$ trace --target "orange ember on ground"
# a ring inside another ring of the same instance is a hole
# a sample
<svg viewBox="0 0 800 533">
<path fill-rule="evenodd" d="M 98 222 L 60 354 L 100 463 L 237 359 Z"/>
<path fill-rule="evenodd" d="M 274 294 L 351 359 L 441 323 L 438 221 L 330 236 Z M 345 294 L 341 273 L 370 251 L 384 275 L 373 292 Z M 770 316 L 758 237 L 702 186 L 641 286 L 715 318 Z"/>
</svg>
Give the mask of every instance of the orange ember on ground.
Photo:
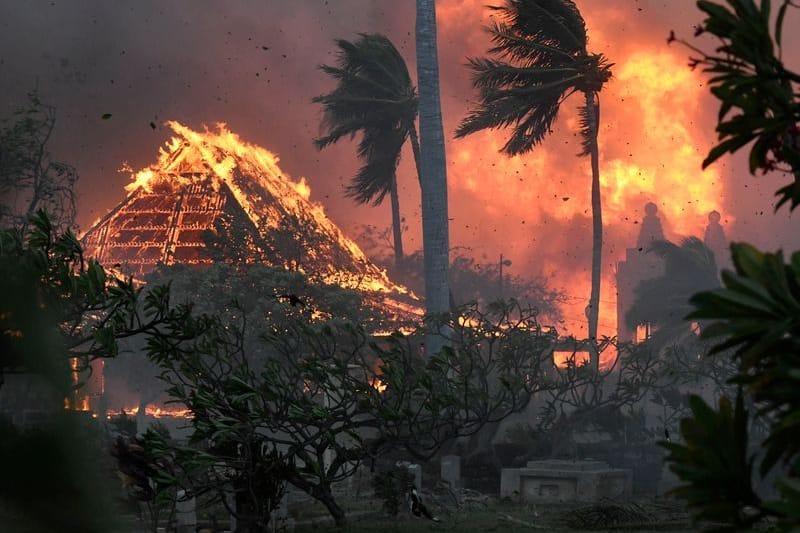
<svg viewBox="0 0 800 533">
<path fill-rule="evenodd" d="M 145 414 L 150 417 L 159 418 L 166 417 L 192 419 L 192 414 L 191 410 L 185 408 L 163 407 L 147 405 L 145 409 Z M 110 418 L 124 415 L 129 416 L 136 416 L 139 411 L 139 406 L 129 408 L 124 408 L 120 411 L 110 410 L 107 413 L 107 418 Z"/>
</svg>

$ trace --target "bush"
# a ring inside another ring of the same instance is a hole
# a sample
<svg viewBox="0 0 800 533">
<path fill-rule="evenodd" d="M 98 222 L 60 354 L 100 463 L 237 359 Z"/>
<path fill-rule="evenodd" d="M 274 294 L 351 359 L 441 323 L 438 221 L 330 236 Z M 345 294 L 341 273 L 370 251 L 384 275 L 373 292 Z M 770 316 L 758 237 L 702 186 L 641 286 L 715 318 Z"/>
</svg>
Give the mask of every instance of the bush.
<svg viewBox="0 0 800 533">
<path fill-rule="evenodd" d="M 399 512 L 401 503 L 405 501 L 406 494 L 411 490 L 414 485 L 414 477 L 406 468 L 400 467 L 395 468 L 377 473 L 373 478 L 372 483 L 376 496 L 382 500 L 383 504 L 383 509 L 391 516 L 397 516 Z"/>
</svg>

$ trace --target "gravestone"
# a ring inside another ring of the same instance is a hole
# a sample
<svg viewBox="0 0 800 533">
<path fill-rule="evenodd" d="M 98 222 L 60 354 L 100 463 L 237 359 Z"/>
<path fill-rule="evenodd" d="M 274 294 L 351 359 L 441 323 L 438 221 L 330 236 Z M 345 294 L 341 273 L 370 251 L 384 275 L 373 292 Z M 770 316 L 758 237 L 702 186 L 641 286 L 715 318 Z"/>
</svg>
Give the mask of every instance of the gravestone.
<svg viewBox="0 0 800 533">
<path fill-rule="evenodd" d="M 457 488 L 461 486 L 461 481 L 460 456 L 456 455 L 446 455 L 441 458 L 440 473 L 441 479 L 449 484 L 451 488 Z"/>
<path fill-rule="evenodd" d="M 175 514 L 176 524 L 176 533 L 195 533 L 197 525 L 196 508 L 196 499 L 193 497 L 187 498 L 185 491 L 179 490 L 177 494 Z"/>
<path fill-rule="evenodd" d="M 530 461 L 525 468 L 501 469 L 501 497 L 509 497 L 527 502 L 548 503 L 571 501 L 592 502 L 605 498 L 625 500 L 631 496 L 632 474 L 630 470 L 612 468 L 606 463 L 589 459 L 580 461 L 552 460 Z"/>
<path fill-rule="evenodd" d="M 228 508 L 235 511 L 236 507 L 236 502 L 235 493 L 231 490 L 230 492 L 226 491 L 225 496 L 226 503 Z M 230 516 L 230 531 L 235 531 L 237 528 L 236 520 L 236 516 L 231 513 Z"/>
<path fill-rule="evenodd" d="M 417 464 L 411 464 L 407 467 L 409 471 L 414 477 L 414 484 L 417 490 L 420 491 L 422 490 L 422 469 L 421 465 Z"/>
</svg>

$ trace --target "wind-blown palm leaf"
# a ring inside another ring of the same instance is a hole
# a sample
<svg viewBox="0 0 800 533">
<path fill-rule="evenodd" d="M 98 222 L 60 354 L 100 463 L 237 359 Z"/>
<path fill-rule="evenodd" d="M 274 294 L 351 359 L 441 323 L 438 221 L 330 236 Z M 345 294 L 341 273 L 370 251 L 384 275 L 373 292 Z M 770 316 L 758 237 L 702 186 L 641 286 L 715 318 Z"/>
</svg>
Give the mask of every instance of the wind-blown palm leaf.
<svg viewBox="0 0 800 533">
<path fill-rule="evenodd" d="M 501 13 L 511 31 L 518 35 L 525 35 L 537 43 L 549 45 L 562 52 L 572 55 L 585 53 L 587 39 L 585 22 L 573 1 L 555 0 L 540 0 L 533 2 L 526 0 L 510 0 L 506 5 L 491 8 Z"/>
<path fill-rule="evenodd" d="M 347 189 L 347 194 L 360 203 L 380 204 L 389 192 L 404 143 L 414 125 L 417 111 L 417 96 L 404 60 L 392 43 L 385 36 L 377 34 L 361 34 L 356 41 L 336 40 L 339 49 L 336 66 L 323 65 L 319 68 L 339 83 L 330 93 L 313 98 L 313 102 L 323 105 L 322 135 L 314 140 L 315 146 L 321 149 L 346 137 L 353 138 L 358 134 L 362 135 L 357 154 L 363 164 Z"/>
<path fill-rule="evenodd" d="M 507 154 L 516 155 L 529 151 L 544 139 L 556 119 L 561 102 L 575 91 L 598 91 L 610 77 L 610 66 L 602 55 L 589 55 L 586 51 L 587 38 L 585 23 L 572 0 L 508 0 L 506 5 L 491 8 L 500 13 L 502 19 L 488 28 L 494 46 L 488 51 L 499 58 L 472 58 L 467 61 L 473 73 L 473 86 L 480 91 L 480 101 L 456 129 L 456 137 L 462 137 L 481 130 L 514 127 L 511 137 L 501 150 Z M 592 133 L 584 130 L 584 147 L 594 141 Z"/>
<path fill-rule="evenodd" d="M 399 161 L 401 149 L 407 138 L 407 132 L 400 129 L 389 130 L 378 127 L 364 129 L 362 140 L 359 144 L 358 153 L 359 158 L 366 162 L 360 169 L 346 190 L 349 197 L 362 204 L 379 205 L 391 188 L 391 180 L 394 176 Z"/>
</svg>

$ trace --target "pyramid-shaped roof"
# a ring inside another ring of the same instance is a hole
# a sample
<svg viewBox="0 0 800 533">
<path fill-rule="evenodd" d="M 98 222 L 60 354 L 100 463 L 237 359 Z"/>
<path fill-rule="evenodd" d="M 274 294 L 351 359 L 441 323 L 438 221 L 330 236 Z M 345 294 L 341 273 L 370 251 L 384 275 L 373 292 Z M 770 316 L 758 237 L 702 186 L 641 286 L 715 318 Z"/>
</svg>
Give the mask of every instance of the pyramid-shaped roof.
<svg viewBox="0 0 800 533">
<path fill-rule="evenodd" d="M 176 135 L 161 149 L 157 162 L 133 175 L 133 180 L 126 188 L 127 198 L 89 228 L 82 238 L 86 253 L 106 265 L 115 266 L 135 276 L 146 274 L 160 264 L 185 263 L 195 265 L 211 264 L 215 259 L 214 237 L 221 237 L 221 253 L 228 253 L 226 247 L 239 248 L 236 260 L 298 269 L 320 281 L 356 290 L 369 300 L 404 319 L 421 314 L 418 299 L 403 286 L 393 283 L 325 214 L 321 205 L 310 201 L 310 190 L 304 180 L 293 181 L 280 170 L 277 157 L 266 149 L 244 142 L 219 123 L 215 130 L 195 131 L 177 122 L 167 122 Z"/>
</svg>

